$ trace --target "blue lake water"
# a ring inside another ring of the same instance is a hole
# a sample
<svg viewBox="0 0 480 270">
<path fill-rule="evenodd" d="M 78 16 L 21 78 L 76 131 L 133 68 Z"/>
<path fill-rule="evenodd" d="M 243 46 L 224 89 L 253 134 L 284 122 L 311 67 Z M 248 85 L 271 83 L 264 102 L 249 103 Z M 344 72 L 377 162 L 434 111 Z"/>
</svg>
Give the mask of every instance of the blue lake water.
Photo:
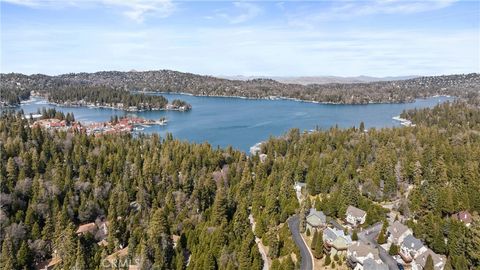
<svg viewBox="0 0 480 270">
<path fill-rule="evenodd" d="M 265 140 L 272 136 L 282 135 L 291 128 L 297 128 L 301 130 L 324 129 L 337 125 L 341 127 L 359 126 L 362 120 L 367 128 L 377 127 L 375 128 L 400 126 L 399 122 L 392 119 L 406 109 L 431 107 L 439 103 L 454 99 L 449 97 L 437 97 L 425 99 L 419 99 L 412 103 L 396 104 L 340 105 L 320 104 L 301 102 L 289 100 L 265 100 L 217 97 L 204 97 L 176 94 L 163 94 L 169 101 L 177 98 L 187 101 L 194 107 L 190 112 L 167 111 L 156 111 L 129 113 L 119 110 L 97 108 L 56 106 L 39 99 L 33 100 L 20 106 L 26 113 L 34 113 L 39 109 L 43 107 L 55 108 L 64 112 L 73 112 L 77 120 L 84 122 L 97 122 L 110 120 L 111 116 L 135 115 L 144 118 L 157 120 L 165 116 L 168 120 L 168 125 L 145 128 L 142 132 L 147 133 L 158 133 L 163 136 L 168 132 L 172 133 L 178 139 L 201 143 L 207 141 L 214 147 L 218 146 L 223 147 L 230 145 L 237 149 L 248 151 L 251 146 L 260 141 Z"/>
</svg>

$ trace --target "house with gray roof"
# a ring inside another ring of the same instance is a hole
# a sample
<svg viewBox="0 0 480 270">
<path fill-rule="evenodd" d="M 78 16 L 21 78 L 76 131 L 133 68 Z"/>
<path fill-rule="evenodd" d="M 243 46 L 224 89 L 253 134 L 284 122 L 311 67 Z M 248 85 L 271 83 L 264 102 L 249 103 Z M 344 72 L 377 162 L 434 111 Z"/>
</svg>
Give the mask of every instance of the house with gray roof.
<svg viewBox="0 0 480 270">
<path fill-rule="evenodd" d="M 406 236 L 400 247 L 400 255 L 405 262 L 408 263 L 410 262 L 418 256 L 426 251 L 427 251 L 427 247 L 422 243 L 422 241 L 416 238 L 412 235 L 407 235 L 409 236 Z"/>
<path fill-rule="evenodd" d="M 426 251 L 419 255 L 415 259 L 412 263 L 412 270 L 423 270 L 425 266 L 428 256 L 431 256 L 433 260 L 434 268 L 436 270 L 443 270 L 444 267 L 446 263 L 446 256 L 437 254 L 428 248 Z"/>
<path fill-rule="evenodd" d="M 412 235 L 413 234 L 412 230 L 405 225 L 398 221 L 395 221 L 394 223 L 387 228 L 388 240 L 389 243 L 394 244 L 399 246 L 404 240 L 408 235 Z"/>
<path fill-rule="evenodd" d="M 362 270 L 364 269 L 366 270 L 377 269 L 373 267 L 382 267 L 381 264 L 383 264 L 379 256 L 379 252 L 373 245 L 362 243 L 364 242 L 357 241 L 352 244 L 348 247 L 347 254 L 347 262 L 350 267 L 355 270 Z"/>
<path fill-rule="evenodd" d="M 334 228 L 330 228 L 328 227 L 324 229 L 323 234 L 324 245 L 325 251 L 333 256 L 333 255 L 338 254 L 336 253 L 342 254 L 346 252 L 348 247 L 352 244 L 352 240 L 350 236 L 351 235 L 345 234 L 343 230 L 338 230 Z"/>
<path fill-rule="evenodd" d="M 315 228 L 317 230 L 326 227 L 327 222 L 326 219 L 326 215 L 321 211 L 317 211 L 316 209 L 312 208 L 311 208 L 306 218 L 306 229 L 312 232 Z"/>
<path fill-rule="evenodd" d="M 356 226 L 365 222 L 367 213 L 363 210 L 355 207 L 353 206 L 348 206 L 347 210 L 346 211 L 346 221 L 354 226 Z"/>
</svg>

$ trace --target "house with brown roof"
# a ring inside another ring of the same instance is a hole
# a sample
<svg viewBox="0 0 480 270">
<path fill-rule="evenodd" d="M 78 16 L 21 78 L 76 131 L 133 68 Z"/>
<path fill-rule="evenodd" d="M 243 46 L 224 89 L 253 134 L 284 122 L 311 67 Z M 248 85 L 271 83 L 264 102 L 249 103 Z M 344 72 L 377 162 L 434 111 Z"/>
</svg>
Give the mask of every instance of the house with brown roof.
<svg viewBox="0 0 480 270">
<path fill-rule="evenodd" d="M 387 228 L 388 242 L 399 246 L 404 240 L 406 236 L 410 235 L 414 235 L 413 234 L 412 230 L 405 225 L 398 221 L 395 221 L 394 223 Z"/>
<path fill-rule="evenodd" d="M 354 226 L 365 223 L 367 213 L 363 210 L 350 205 L 347 209 L 346 212 L 346 221 L 350 224 Z"/>
<path fill-rule="evenodd" d="M 99 246 L 104 246 L 107 244 L 105 240 L 107 238 L 108 234 L 108 227 L 109 223 L 110 222 L 106 221 L 105 217 L 100 217 L 102 218 L 97 218 L 95 222 L 93 222 L 85 224 L 79 226 L 76 232 L 77 236 L 79 236 L 89 234 L 93 235 L 98 242 Z"/>
<path fill-rule="evenodd" d="M 443 270 L 444 267 L 446 262 L 446 256 L 437 254 L 428 248 L 427 250 L 418 256 L 412 263 L 412 270 L 423 270 L 425 266 L 428 256 L 431 256 L 433 260 L 434 268 L 436 270 Z"/>
<path fill-rule="evenodd" d="M 37 264 L 35 267 L 36 270 L 51 270 L 55 268 L 56 266 L 62 262 L 61 258 L 55 255 L 50 259 Z"/>
<path fill-rule="evenodd" d="M 118 269 L 116 268 L 122 269 L 135 270 L 139 269 L 139 266 L 137 261 L 129 259 L 128 256 L 128 246 L 124 248 L 119 250 L 118 250 L 111 254 L 106 257 L 104 261 L 106 263 L 102 263 L 102 266 L 106 266 L 103 264 L 107 264 L 113 269 Z"/>
<path fill-rule="evenodd" d="M 97 225 L 93 222 L 85 224 L 79 226 L 76 232 L 77 235 L 84 235 L 88 233 L 90 233 L 93 235 L 96 233 L 97 229 Z"/>
</svg>

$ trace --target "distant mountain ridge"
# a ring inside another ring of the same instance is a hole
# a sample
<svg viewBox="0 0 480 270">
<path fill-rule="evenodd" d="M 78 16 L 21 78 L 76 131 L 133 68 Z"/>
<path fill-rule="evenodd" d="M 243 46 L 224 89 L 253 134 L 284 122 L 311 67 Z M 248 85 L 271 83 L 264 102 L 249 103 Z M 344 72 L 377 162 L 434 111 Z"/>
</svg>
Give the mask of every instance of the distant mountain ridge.
<svg viewBox="0 0 480 270">
<path fill-rule="evenodd" d="M 220 75 L 219 78 L 234 80 L 241 80 L 243 81 L 257 79 L 272 79 L 279 82 L 283 83 L 307 85 L 310 84 L 318 84 L 341 83 L 364 83 L 384 81 L 392 81 L 412 79 L 422 77 L 417 75 L 399 76 L 378 77 L 366 76 L 345 77 L 339 76 L 245 76 L 241 75 L 233 76 L 224 76 Z"/>
<path fill-rule="evenodd" d="M 341 104 L 396 103 L 411 102 L 418 98 L 423 98 L 438 95 L 448 95 L 467 98 L 480 93 L 480 73 L 419 77 L 410 79 L 386 81 L 312 84 L 283 83 L 270 78 L 260 78 L 248 80 L 234 80 L 169 70 L 159 70 L 157 71 L 132 71 L 128 72 L 112 71 L 104 71 L 92 73 L 72 73 L 55 76 L 41 75 L 43 74 L 26 75 L 15 73 L 1 74 L 0 80 L 2 92 L 0 96 L 0 101 L 6 97 L 10 100 L 18 100 L 25 98 L 27 91 L 51 91 L 67 87 L 73 89 L 77 87 L 108 87 L 113 90 L 122 89 L 130 91 L 179 92 L 202 96 L 233 96 L 237 97 L 270 99 L 275 98 L 285 98 L 311 102 Z M 15 97 L 15 93 L 21 93 L 21 98 Z M 359 80 L 366 80 L 369 78 L 359 77 Z"/>
</svg>

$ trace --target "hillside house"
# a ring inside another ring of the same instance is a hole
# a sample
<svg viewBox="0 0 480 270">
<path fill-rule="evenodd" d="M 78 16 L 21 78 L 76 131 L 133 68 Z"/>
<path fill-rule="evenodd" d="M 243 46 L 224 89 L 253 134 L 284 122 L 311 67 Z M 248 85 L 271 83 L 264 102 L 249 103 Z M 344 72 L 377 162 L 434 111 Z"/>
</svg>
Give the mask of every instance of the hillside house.
<svg viewBox="0 0 480 270">
<path fill-rule="evenodd" d="M 93 222 L 85 224 L 79 226 L 76 232 L 76 233 L 78 236 L 83 235 L 87 235 L 85 234 L 89 233 L 93 235 L 96 233 L 97 229 L 97 225 Z"/>
<path fill-rule="evenodd" d="M 350 224 L 354 226 L 356 226 L 360 224 L 364 224 L 365 222 L 367 213 L 363 210 L 360 209 L 353 206 L 348 206 L 346 213 L 346 221 Z"/>
<path fill-rule="evenodd" d="M 412 270 L 423 270 L 425 266 L 426 262 L 427 259 L 429 255 L 432 256 L 433 261 L 435 270 L 443 270 L 444 267 L 446 262 L 446 256 L 437 254 L 428 248 L 427 250 L 418 256 L 412 263 Z"/>
<path fill-rule="evenodd" d="M 379 257 L 379 253 L 377 249 L 373 246 L 357 241 L 349 246 L 347 250 L 347 257 L 348 263 L 351 268 L 355 270 L 371 270 L 370 265 L 379 265 L 380 268 L 382 263 Z"/>
<path fill-rule="evenodd" d="M 55 255 L 50 259 L 45 261 L 44 261 L 35 265 L 35 269 L 38 270 L 51 270 L 55 268 L 56 266 L 62 262 L 61 258 Z"/>
<path fill-rule="evenodd" d="M 427 247 L 423 245 L 422 241 L 416 238 L 412 235 L 407 235 L 404 240 L 400 246 L 400 252 L 399 254 L 406 263 L 410 263 L 413 259 L 417 258 L 418 256 L 426 251 L 427 251 Z"/>
<path fill-rule="evenodd" d="M 398 221 L 395 221 L 394 223 L 387 228 L 388 242 L 392 244 L 394 244 L 400 246 L 400 245 L 408 235 L 413 235 L 413 234 L 412 230 L 405 225 Z"/>
<path fill-rule="evenodd" d="M 317 230 L 326 227 L 327 223 L 326 219 L 326 215 L 321 211 L 319 211 L 315 210 L 317 209 L 311 208 L 306 218 L 306 229 L 313 233 L 313 230 Z"/>
<path fill-rule="evenodd" d="M 472 222 L 472 215 L 467 211 L 462 211 L 454 215 L 454 219 L 455 218 L 462 222 L 468 227 L 470 227 Z"/>
<path fill-rule="evenodd" d="M 338 253 L 338 255 L 346 253 L 348 246 L 352 245 L 352 240 L 349 234 L 345 234 L 343 230 L 339 230 L 332 228 L 328 227 L 324 229 L 323 234 L 324 245 L 325 251 L 333 256 Z"/>
</svg>

